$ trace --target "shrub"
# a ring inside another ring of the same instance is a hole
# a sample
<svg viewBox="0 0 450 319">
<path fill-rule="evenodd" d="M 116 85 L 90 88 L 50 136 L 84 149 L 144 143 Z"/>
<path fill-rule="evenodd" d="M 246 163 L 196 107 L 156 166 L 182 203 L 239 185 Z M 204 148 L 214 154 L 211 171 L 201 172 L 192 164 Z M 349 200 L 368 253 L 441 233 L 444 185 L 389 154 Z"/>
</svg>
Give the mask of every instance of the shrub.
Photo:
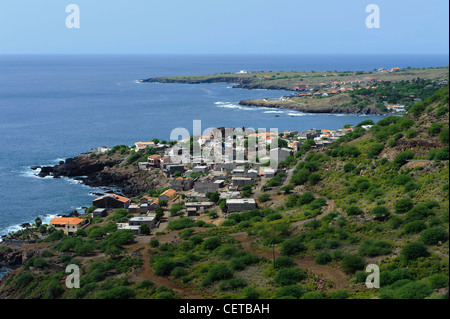
<svg viewBox="0 0 450 319">
<path fill-rule="evenodd" d="M 419 134 L 418 131 L 414 130 L 408 130 L 406 133 L 406 137 L 409 139 L 416 137 Z"/>
<path fill-rule="evenodd" d="M 424 204 L 419 204 L 414 207 L 406 213 L 405 217 L 405 221 L 408 222 L 418 220 L 424 220 L 429 216 L 434 215 L 434 214 L 433 210 L 428 207 Z"/>
<path fill-rule="evenodd" d="M 328 264 L 328 263 L 332 261 L 332 259 L 331 255 L 327 252 L 322 252 L 316 256 L 315 261 L 317 264 L 322 265 Z"/>
<path fill-rule="evenodd" d="M 331 292 L 328 294 L 328 298 L 331 299 L 347 299 L 349 295 L 347 290 L 338 290 Z"/>
<path fill-rule="evenodd" d="M 448 127 L 446 128 L 445 129 L 441 131 L 439 139 L 440 141 L 441 142 L 445 144 L 449 144 L 449 129 Z"/>
<path fill-rule="evenodd" d="M 287 256 L 282 256 L 275 259 L 275 268 L 293 267 L 296 265 L 295 261 L 291 258 Z"/>
<path fill-rule="evenodd" d="M 416 221 L 413 221 L 405 225 L 404 230 L 403 228 L 403 233 L 408 234 L 413 234 L 418 233 L 427 228 L 426 224 L 422 221 L 418 221 L 420 220 Z"/>
<path fill-rule="evenodd" d="M 150 242 L 150 246 L 154 248 L 157 248 L 159 245 L 159 241 L 156 239 L 151 239 Z"/>
<path fill-rule="evenodd" d="M 297 268 L 281 268 L 277 273 L 274 280 L 278 284 L 283 286 L 292 285 L 293 285 L 305 279 L 306 275 L 301 269 Z"/>
<path fill-rule="evenodd" d="M 219 264 L 210 268 L 207 275 L 207 279 L 212 282 L 217 281 L 229 279 L 233 277 L 233 273 L 231 269 L 225 264 Z"/>
<path fill-rule="evenodd" d="M 299 237 L 296 237 L 285 240 L 282 244 L 281 251 L 282 256 L 283 255 L 287 255 L 288 256 L 296 254 L 302 252 L 306 250 L 306 248 L 302 241 L 303 240 Z"/>
<path fill-rule="evenodd" d="M 363 211 L 357 206 L 354 205 L 349 207 L 346 210 L 346 212 L 348 216 L 359 215 L 363 214 Z"/>
<path fill-rule="evenodd" d="M 260 294 L 258 292 L 255 288 L 251 286 L 246 286 L 242 291 L 242 295 L 243 299 L 258 299 Z"/>
<path fill-rule="evenodd" d="M 413 204 L 410 198 L 405 198 L 397 201 L 394 206 L 395 208 L 396 213 L 405 213 L 413 208 Z"/>
<path fill-rule="evenodd" d="M 428 252 L 426 247 L 423 243 L 419 242 L 416 242 L 408 244 L 401 250 L 401 256 L 407 261 L 415 260 L 420 257 L 427 257 L 429 256 L 429 252 Z"/>
<path fill-rule="evenodd" d="M 341 267 L 344 271 L 345 272 L 349 274 L 351 273 L 355 273 L 356 271 L 361 270 L 364 268 L 365 264 L 365 260 L 361 257 L 354 255 L 347 254 L 349 255 L 345 255 L 341 262 Z"/>
<path fill-rule="evenodd" d="M 414 153 L 410 151 L 406 151 L 408 152 L 404 152 L 397 155 L 394 160 L 394 163 L 398 165 L 398 166 L 402 166 L 406 164 L 408 160 L 410 160 L 414 158 Z"/>
<path fill-rule="evenodd" d="M 383 151 L 384 147 L 384 145 L 382 144 L 375 144 L 369 149 L 368 153 L 368 157 L 371 158 L 377 158 L 379 154 Z"/>
<path fill-rule="evenodd" d="M 361 245 L 358 250 L 358 254 L 362 256 L 367 256 L 372 257 L 380 255 L 385 255 L 391 253 L 390 244 L 384 241 L 378 241 L 367 239 L 366 239 L 362 241 Z"/>
<path fill-rule="evenodd" d="M 380 285 L 385 286 L 391 285 L 392 284 L 400 280 L 409 279 L 411 279 L 411 275 L 409 274 L 409 270 L 407 269 L 397 268 L 399 269 L 389 270 L 385 270 L 380 272 Z"/>
<path fill-rule="evenodd" d="M 172 261 L 168 259 L 161 259 L 156 262 L 154 269 L 157 276 L 169 276 L 176 265 L 175 262 Z"/>
<path fill-rule="evenodd" d="M 181 218 L 181 219 L 170 221 L 167 227 L 168 230 L 178 230 L 186 228 L 190 228 L 195 226 L 195 222 L 190 218 Z"/>
<path fill-rule="evenodd" d="M 186 276 L 188 273 L 187 269 L 186 269 L 182 267 L 175 267 L 170 273 L 171 276 L 177 279 L 181 277 Z"/>
<path fill-rule="evenodd" d="M 417 281 L 413 281 L 415 282 L 410 282 L 397 289 L 394 293 L 394 299 L 423 299 L 432 293 L 432 290 L 430 286 L 423 282 Z"/>
<path fill-rule="evenodd" d="M 220 282 L 219 289 L 222 291 L 232 290 L 241 289 L 247 286 L 247 283 L 245 279 L 241 278 L 233 278 L 228 280 Z"/>
<path fill-rule="evenodd" d="M 390 217 L 390 213 L 388 209 L 386 207 L 382 206 L 376 206 L 371 212 L 371 213 L 374 217 L 374 219 L 382 221 L 386 220 Z"/>
<path fill-rule="evenodd" d="M 429 282 L 432 289 L 438 289 L 448 287 L 449 283 L 449 277 L 438 273 L 437 273 L 435 274 L 434 274 L 428 278 L 428 282 Z"/>
<path fill-rule="evenodd" d="M 343 168 L 346 173 L 354 171 L 356 167 L 355 166 L 355 165 L 351 163 L 346 163 L 348 164 L 345 164 Z"/>
<path fill-rule="evenodd" d="M 202 244 L 202 248 L 206 250 L 213 250 L 220 246 L 222 243 L 220 237 L 213 237 L 205 240 Z"/>
<path fill-rule="evenodd" d="M 445 125 L 441 123 L 433 123 L 429 126 L 427 130 L 430 135 L 436 135 L 440 133 L 442 128 Z"/>
<path fill-rule="evenodd" d="M 286 286 L 282 287 L 276 292 L 275 297 L 279 299 L 287 299 L 285 298 L 299 299 L 304 295 L 306 291 L 302 288 L 300 286 L 294 285 L 289 285 L 291 286 Z"/>
<path fill-rule="evenodd" d="M 262 194 L 262 195 L 258 197 L 258 200 L 261 202 L 268 202 L 266 201 L 270 200 L 270 195 L 268 194 Z"/>
<path fill-rule="evenodd" d="M 444 242 L 448 240 L 448 233 L 446 229 L 442 227 L 435 227 L 437 228 L 432 228 L 423 230 L 420 235 L 421 241 L 427 245 L 434 245 L 438 243 L 439 241 Z"/>
</svg>

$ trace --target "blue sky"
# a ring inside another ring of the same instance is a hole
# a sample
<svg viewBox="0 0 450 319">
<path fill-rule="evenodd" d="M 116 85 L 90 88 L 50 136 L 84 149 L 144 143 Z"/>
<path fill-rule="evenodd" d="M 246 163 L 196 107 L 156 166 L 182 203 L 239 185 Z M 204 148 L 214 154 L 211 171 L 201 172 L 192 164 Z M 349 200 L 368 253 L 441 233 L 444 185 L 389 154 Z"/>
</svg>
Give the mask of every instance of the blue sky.
<svg viewBox="0 0 450 319">
<path fill-rule="evenodd" d="M 86 53 L 191 54 L 203 53 L 216 54 L 264 54 L 365 53 L 369 54 L 416 53 L 448 53 L 449 21 L 449 2 L 445 0 L 346 0 L 342 1 L 330 0 L 307 1 L 303 0 L 229 0 L 225 1 L 211 0 L 61 0 L 0 0 L 0 54 L 71 54 Z M 380 7 L 381 28 L 377 29 L 366 29 L 366 6 L 373 3 Z M 68 14 L 64 9 L 72 2 L 80 7 L 80 29 L 67 29 L 65 23 Z"/>
</svg>

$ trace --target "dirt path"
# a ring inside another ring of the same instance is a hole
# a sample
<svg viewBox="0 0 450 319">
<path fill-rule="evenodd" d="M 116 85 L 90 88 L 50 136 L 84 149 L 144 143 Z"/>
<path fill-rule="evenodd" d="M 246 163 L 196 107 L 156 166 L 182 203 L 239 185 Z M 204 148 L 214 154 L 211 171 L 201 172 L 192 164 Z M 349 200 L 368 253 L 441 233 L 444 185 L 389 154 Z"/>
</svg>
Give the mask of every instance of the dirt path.
<svg viewBox="0 0 450 319">
<path fill-rule="evenodd" d="M 307 219 L 291 223 L 291 226 L 294 227 L 293 235 L 297 235 L 301 232 L 302 228 L 302 226 L 306 223 L 314 220 L 318 220 L 327 215 L 336 209 L 337 209 L 337 206 L 334 201 L 327 199 L 327 205 L 325 209 L 324 209 L 322 213 L 312 218 Z"/>
<path fill-rule="evenodd" d="M 151 247 L 147 244 L 138 243 L 133 245 L 124 246 L 127 250 L 131 252 L 140 251 L 142 255 L 143 269 L 137 276 L 142 280 L 146 279 L 152 281 L 155 285 L 160 286 L 164 285 L 166 287 L 174 290 L 176 294 L 185 299 L 204 299 L 204 296 L 200 293 L 188 288 L 178 285 L 167 278 L 158 276 L 154 274 L 154 272 L 149 263 L 151 255 L 147 250 Z"/>
</svg>

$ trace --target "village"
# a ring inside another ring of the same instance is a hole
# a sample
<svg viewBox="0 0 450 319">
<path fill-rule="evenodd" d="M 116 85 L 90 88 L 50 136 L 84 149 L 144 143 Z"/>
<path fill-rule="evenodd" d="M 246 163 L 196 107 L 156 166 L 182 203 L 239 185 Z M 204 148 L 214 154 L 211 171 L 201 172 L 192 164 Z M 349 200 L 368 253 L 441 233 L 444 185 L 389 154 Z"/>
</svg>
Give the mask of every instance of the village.
<svg viewBox="0 0 450 319">
<path fill-rule="evenodd" d="M 246 135 L 240 130 L 219 128 L 215 131 L 221 133 L 221 139 L 214 139 L 214 134 L 199 137 L 196 141 L 203 152 L 212 150 L 213 157 L 203 157 L 193 156 L 187 151 L 192 138 L 183 140 L 177 143 L 177 148 L 171 148 L 167 145 L 153 142 L 136 142 L 133 147 L 136 152 L 142 152 L 151 148 L 156 149 L 158 153 L 148 157 L 146 162 L 138 162 L 138 170 L 152 172 L 159 169 L 170 182 L 158 191 L 131 198 L 111 193 L 93 199 L 91 207 L 87 208 L 83 216 L 76 213 L 52 219 L 48 226 L 48 231 L 27 243 L 33 242 L 37 239 L 44 239 L 53 231 L 58 230 L 67 235 L 75 235 L 78 230 L 90 227 L 94 220 L 97 223 L 108 219 L 118 208 L 127 213 L 127 221 L 117 222 L 117 230 L 127 229 L 138 235 L 149 235 L 153 232 L 164 233 L 170 221 L 185 217 L 191 218 L 195 221 L 201 220 L 207 224 L 220 226 L 230 214 L 253 210 L 261 204 L 258 198 L 267 191 L 272 190 L 268 182 L 277 176 L 287 185 L 289 172 L 284 164 L 293 158 L 294 154 L 300 150 L 302 145 L 307 142 L 312 148 L 322 148 L 353 131 L 355 127 L 349 125 L 344 128 L 335 130 L 321 129 L 310 129 L 301 133 L 287 130 L 278 134 L 274 132 L 255 132 Z M 14 244 L 15 235 L 3 237 L 3 241 Z M 253 138 L 257 139 L 257 147 L 253 149 L 247 142 Z M 228 157 L 221 149 L 229 145 L 232 155 Z M 110 148 L 104 147 L 91 150 L 106 153 Z M 275 141 L 278 147 L 270 148 Z M 365 125 L 363 129 L 368 129 L 372 125 Z M 217 161 L 218 155 L 222 155 L 221 161 Z M 267 156 L 258 158 L 262 153 Z"/>
</svg>

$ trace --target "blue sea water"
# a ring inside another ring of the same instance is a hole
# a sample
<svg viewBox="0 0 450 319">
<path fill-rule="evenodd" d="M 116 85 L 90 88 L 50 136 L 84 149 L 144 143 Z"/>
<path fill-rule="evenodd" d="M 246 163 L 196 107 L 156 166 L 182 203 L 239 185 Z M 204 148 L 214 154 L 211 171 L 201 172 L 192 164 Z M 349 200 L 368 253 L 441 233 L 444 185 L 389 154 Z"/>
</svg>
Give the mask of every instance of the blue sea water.
<svg viewBox="0 0 450 319">
<path fill-rule="evenodd" d="M 379 120 L 381 116 L 314 114 L 304 114 L 288 110 L 242 107 L 237 104 L 241 99 L 278 98 L 289 92 L 278 91 L 232 89 L 230 84 L 204 84 L 196 85 L 140 83 L 136 80 L 159 76 L 199 74 L 246 71 L 335 70 L 370 70 L 381 67 L 427 67 L 448 65 L 448 55 L 366 55 L 362 56 L 348 55 L 223 56 L 135 55 L 3 55 L 0 59 L 0 236 L 18 228 L 21 223 L 34 221 L 37 216 L 43 216 L 46 221 L 56 214 L 66 213 L 83 206 L 89 206 L 97 190 L 68 179 L 37 178 L 29 167 L 33 165 L 55 165 L 62 159 L 73 156 L 97 146 L 123 144 L 131 145 L 139 140 L 169 139 L 170 131 L 177 127 L 185 127 L 192 133 L 192 120 L 202 120 L 202 128 L 223 126 L 230 127 L 276 128 L 302 131 L 311 128 L 338 129 L 347 124 L 356 124 L 366 119 Z"/>
</svg>

